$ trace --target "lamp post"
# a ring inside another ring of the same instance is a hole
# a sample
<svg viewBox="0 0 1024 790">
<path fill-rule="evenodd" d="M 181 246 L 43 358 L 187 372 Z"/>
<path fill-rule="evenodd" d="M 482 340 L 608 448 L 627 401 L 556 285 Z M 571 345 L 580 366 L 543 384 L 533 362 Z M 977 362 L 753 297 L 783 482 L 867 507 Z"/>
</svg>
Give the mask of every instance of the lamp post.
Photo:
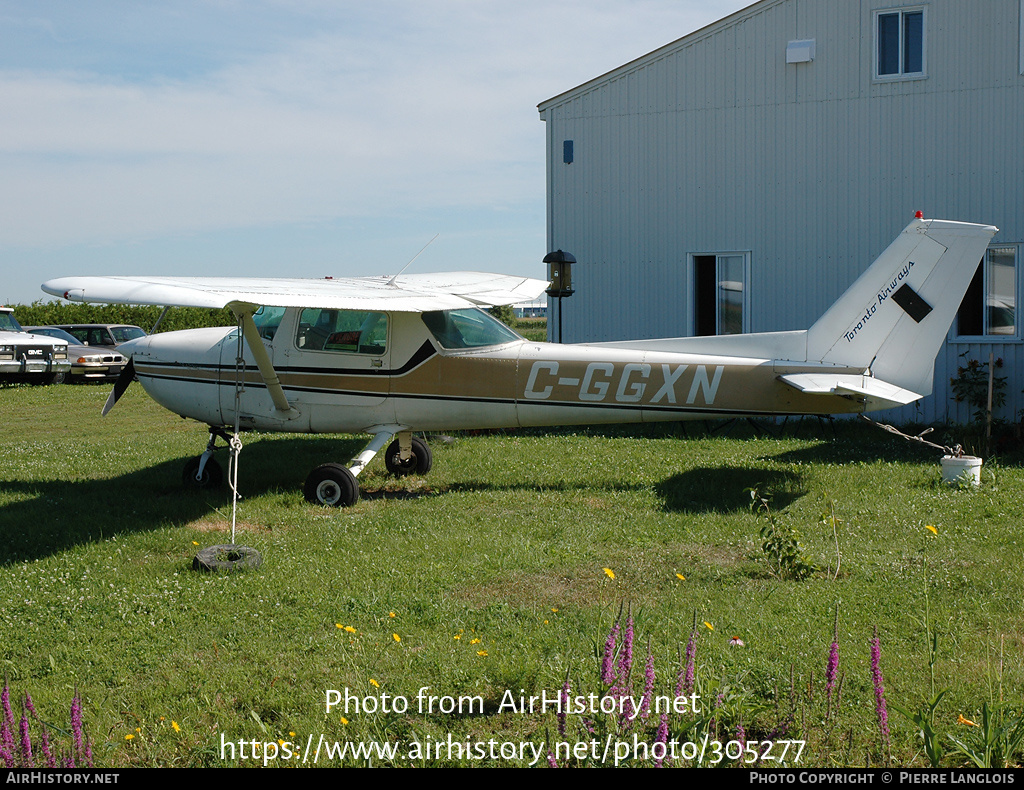
<svg viewBox="0 0 1024 790">
<path fill-rule="evenodd" d="M 548 265 L 548 273 L 550 284 L 546 291 L 547 295 L 558 299 L 558 343 L 562 343 L 562 299 L 575 293 L 572 287 L 572 264 L 577 263 L 574 256 L 559 249 L 546 255 L 542 261 Z"/>
</svg>

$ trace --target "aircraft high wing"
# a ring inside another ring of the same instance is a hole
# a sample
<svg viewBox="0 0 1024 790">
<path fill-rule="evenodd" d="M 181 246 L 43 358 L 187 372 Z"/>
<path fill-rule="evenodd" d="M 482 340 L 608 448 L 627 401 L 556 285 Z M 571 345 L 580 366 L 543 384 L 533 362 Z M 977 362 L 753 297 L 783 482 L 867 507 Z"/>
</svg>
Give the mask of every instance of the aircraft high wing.
<svg viewBox="0 0 1024 790">
<path fill-rule="evenodd" d="M 907 404 L 931 392 L 934 359 L 996 227 L 917 217 L 810 329 L 785 332 L 565 345 L 527 341 L 478 308 L 534 299 L 548 286 L 542 281 L 479 272 L 315 280 L 134 277 L 67 277 L 44 282 L 43 291 L 75 301 L 231 308 L 239 326 L 154 334 L 119 347 L 132 360 L 107 409 L 135 374 L 150 395 L 169 410 L 209 425 L 210 439 L 205 452 L 186 466 L 185 481 L 197 485 L 218 483 L 222 475 L 212 458 L 217 438 L 247 430 L 311 433 L 368 433 L 373 438 L 348 465 L 326 464 L 311 471 L 303 488 L 307 500 L 326 505 L 352 505 L 358 500 L 357 475 L 386 444 L 385 465 L 393 474 L 426 473 L 432 464 L 428 446 L 411 434 L 422 431 L 661 421 L 739 416 L 857 413 Z"/>
</svg>

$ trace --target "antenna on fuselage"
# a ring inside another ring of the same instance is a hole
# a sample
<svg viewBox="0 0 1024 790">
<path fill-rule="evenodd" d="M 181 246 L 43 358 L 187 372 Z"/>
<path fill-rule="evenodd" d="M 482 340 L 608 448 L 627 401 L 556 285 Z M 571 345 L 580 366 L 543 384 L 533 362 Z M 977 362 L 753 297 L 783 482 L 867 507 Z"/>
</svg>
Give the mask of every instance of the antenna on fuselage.
<svg viewBox="0 0 1024 790">
<path fill-rule="evenodd" d="M 439 235 L 437 232 L 434 237 L 430 239 L 424 247 L 395 275 L 386 284 L 390 286 L 397 286 L 396 280 L 422 253 Z"/>
</svg>

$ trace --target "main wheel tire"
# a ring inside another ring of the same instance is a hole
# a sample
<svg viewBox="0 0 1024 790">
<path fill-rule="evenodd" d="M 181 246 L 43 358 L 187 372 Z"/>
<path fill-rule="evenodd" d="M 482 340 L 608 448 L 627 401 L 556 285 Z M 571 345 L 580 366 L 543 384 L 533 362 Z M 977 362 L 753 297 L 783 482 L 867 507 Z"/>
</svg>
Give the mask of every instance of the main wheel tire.
<svg viewBox="0 0 1024 790">
<path fill-rule="evenodd" d="M 190 459 L 185 465 L 182 474 L 182 481 L 184 486 L 189 489 L 203 489 L 219 487 L 223 481 L 223 470 L 219 463 L 213 458 L 208 459 L 201 479 L 196 479 L 201 457 L 198 456 Z"/>
<path fill-rule="evenodd" d="M 398 440 L 393 441 L 387 448 L 385 456 L 385 464 L 389 473 L 395 476 L 405 476 L 414 474 L 421 475 L 427 474 L 432 466 L 432 454 L 428 445 L 417 437 L 412 437 L 411 441 L 412 447 L 412 455 L 404 462 L 400 457 L 400 445 Z"/>
<path fill-rule="evenodd" d="M 307 477 L 304 486 L 304 497 L 310 503 L 333 507 L 349 507 L 355 504 L 359 498 L 359 486 L 355 475 L 346 467 L 340 464 L 328 463 L 314 469 Z"/>
</svg>

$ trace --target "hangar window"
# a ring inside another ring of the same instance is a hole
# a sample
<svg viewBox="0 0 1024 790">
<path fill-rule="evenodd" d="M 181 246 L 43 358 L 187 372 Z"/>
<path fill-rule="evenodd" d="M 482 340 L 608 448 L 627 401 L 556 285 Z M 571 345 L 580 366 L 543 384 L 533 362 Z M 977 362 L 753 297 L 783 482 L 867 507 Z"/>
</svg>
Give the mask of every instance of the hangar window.
<svg viewBox="0 0 1024 790">
<path fill-rule="evenodd" d="M 691 256 L 694 288 L 694 336 L 737 334 L 747 331 L 747 278 L 749 255 L 745 253 L 719 253 L 715 254 L 696 254 Z"/>
<path fill-rule="evenodd" d="M 1018 289 L 1017 266 L 1019 253 L 1017 245 L 1002 245 L 989 248 L 979 266 L 961 304 L 957 317 L 956 334 L 961 337 L 998 337 L 1009 339 L 1017 337 L 1018 320 L 1016 314 L 1017 293 Z"/>
<path fill-rule="evenodd" d="M 875 12 L 875 79 L 919 78 L 925 76 L 925 11 L 923 7 Z"/>
<path fill-rule="evenodd" d="M 379 355 L 385 352 L 387 337 L 387 316 L 383 313 L 347 310 L 319 309 L 304 309 L 300 315 L 296 336 L 296 346 L 304 350 L 341 352 Z"/>
</svg>

